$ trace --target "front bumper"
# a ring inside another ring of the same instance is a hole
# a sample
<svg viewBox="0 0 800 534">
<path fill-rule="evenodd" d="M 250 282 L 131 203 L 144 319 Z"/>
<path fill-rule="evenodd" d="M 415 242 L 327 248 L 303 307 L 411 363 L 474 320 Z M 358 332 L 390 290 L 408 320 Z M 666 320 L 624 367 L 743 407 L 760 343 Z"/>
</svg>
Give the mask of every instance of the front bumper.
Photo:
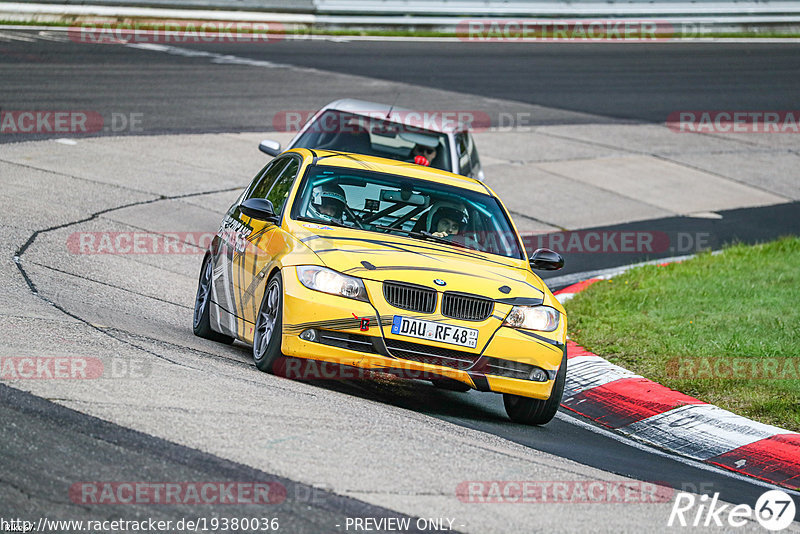
<svg viewBox="0 0 800 534">
<path fill-rule="evenodd" d="M 393 373 L 409 378 L 428 378 L 445 377 L 460 381 L 478 390 L 512 394 L 541 399 L 549 398 L 563 356 L 566 325 L 562 323 L 555 332 L 527 332 L 500 326 L 512 306 L 496 303 L 491 317 L 484 321 L 462 321 L 443 317 L 438 306 L 433 314 L 422 315 L 393 307 L 383 298 L 382 283 L 364 280 L 371 302 L 364 302 L 311 290 L 301 284 L 293 267 L 284 271 L 284 290 L 282 352 L 286 355 Z M 476 349 L 391 334 L 391 326 L 393 315 L 409 316 L 479 330 L 479 337 Z M 535 366 L 547 373 L 547 381 L 535 381 L 528 378 L 529 372 Z M 299 336 L 309 329 L 315 330 L 316 340 L 308 341 Z"/>
</svg>

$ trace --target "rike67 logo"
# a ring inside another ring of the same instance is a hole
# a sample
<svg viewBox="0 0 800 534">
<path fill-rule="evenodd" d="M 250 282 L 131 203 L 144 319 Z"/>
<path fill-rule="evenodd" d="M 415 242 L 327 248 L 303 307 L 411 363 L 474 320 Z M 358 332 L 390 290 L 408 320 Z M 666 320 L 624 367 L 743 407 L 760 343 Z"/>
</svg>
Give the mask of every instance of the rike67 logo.
<svg viewBox="0 0 800 534">
<path fill-rule="evenodd" d="M 791 496 L 782 490 L 769 490 L 760 496 L 753 507 L 746 504 L 733 505 L 719 503 L 719 493 L 715 493 L 712 497 L 704 494 L 698 498 L 694 494 L 681 492 L 677 494 L 668 522 L 668 526 L 693 527 L 743 527 L 754 519 L 767 530 L 774 531 L 779 531 L 787 528 L 795 518 L 796 508 L 795 503 Z"/>
</svg>

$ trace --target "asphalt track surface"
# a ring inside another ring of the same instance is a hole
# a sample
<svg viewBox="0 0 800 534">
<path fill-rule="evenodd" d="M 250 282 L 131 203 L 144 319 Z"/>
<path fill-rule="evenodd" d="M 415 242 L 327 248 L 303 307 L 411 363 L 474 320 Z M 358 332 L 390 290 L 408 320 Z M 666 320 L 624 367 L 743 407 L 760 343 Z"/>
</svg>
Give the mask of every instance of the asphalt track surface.
<svg viewBox="0 0 800 534">
<path fill-rule="evenodd" d="M 796 44 L 605 44 L 598 46 L 550 44 L 531 46 L 462 43 L 351 43 L 290 41 L 258 45 L 186 45 L 213 52 L 460 91 L 465 93 L 557 108 L 542 123 L 633 120 L 660 122 L 675 109 L 793 109 L 797 104 L 800 57 Z M 313 109 L 331 98 L 325 87 L 288 87 L 245 65 L 208 65 L 185 55 L 153 54 L 121 46 L 89 46 L 65 41 L 0 42 L 0 101 L 4 109 L 90 109 L 102 112 L 141 113 L 154 118 L 144 133 L 265 130 L 274 113 L 286 109 Z M 314 385 L 381 402 L 400 406 L 611 472 L 645 480 L 665 482 L 675 488 L 706 493 L 720 492 L 727 502 L 754 504 L 764 486 L 643 450 L 559 419 L 536 429 L 508 423 L 500 396 L 447 393 L 420 386 L 415 396 L 394 397 L 375 387 L 338 382 Z M 137 473 L 155 462 L 175 479 L 212 479 L 249 468 L 106 423 L 3 386 L 0 395 L 4 421 L 13 421 L 29 439 L 0 440 L 0 455 L 12 470 L 23 474 L 17 482 L 22 492 L 45 492 L 52 481 L 22 467 L 32 442 L 61 445 L 37 448 L 37 467 L 47 470 L 64 464 L 65 454 L 73 466 L 85 463 L 80 472 L 111 465 L 119 472 Z M 733 240 L 758 241 L 800 231 L 797 203 L 781 206 L 735 210 L 718 222 L 679 217 L 620 226 L 679 231 L 708 226 L 718 237 L 717 245 Z M 401 516 L 351 499 L 340 498 L 310 512 L 286 510 L 299 531 L 317 532 L 320 520 L 340 515 Z M 567 273 L 615 266 L 647 258 L 622 255 L 570 258 Z M 96 457 L 78 452 L 85 447 L 101 448 Z M 0 142 L 29 140 L 33 137 L 3 136 Z M 272 475 L 248 472 L 250 480 Z M 34 504 L 45 507 L 47 498 L 39 498 Z M 104 447 L 125 442 L 136 445 Z"/>
<path fill-rule="evenodd" d="M 374 43 L 369 42 L 347 43 L 278 42 L 262 50 L 239 51 L 239 45 L 216 46 L 215 51 L 290 64 L 450 90 L 607 117 L 662 123 L 669 114 L 677 110 L 732 109 L 793 109 L 800 94 L 794 81 L 800 73 L 800 58 L 797 44 L 717 43 L 583 43 L 537 43 L 533 46 L 517 43 L 450 42 L 431 45 L 420 42 Z"/>
<path fill-rule="evenodd" d="M 268 43 L 154 43 L 181 49 L 182 53 L 159 54 L 123 46 L 85 44 L 68 40 L 67 32 L 47 32 L 49 40 L 0 42 L 0 105 L 5 109 L 88 109 L 102 113 L 143 114 L 145 133 L 241 131 L 268 131 L 277 112 L 287 110 L 315 110 L 332 99 L 351 96 L 345 89 L 333 83 L 307 84 L 302 77 L 277 79 L 264 70 L 241 64 L 241 59 L 299 66 L 451 91 L 548 108 L 532 114 L 531 125 L 598 123 L 627 120 L 663 123 L 671 112 L 683 110 L 793 110 L 800 98 L 800 45 L 789 43 L 600 43 L 596 44 L 538 43 L 532 46 L 509 43 L 344 42 L 291 40 Z M 418 103 L 413 92 L 380 94 L 379 98 L 411 107 Z M 200 50 L 234 58 L 226 63 L 185 53 Z M 36 137 L 3 135 L 0 143 Z"/>
<path fill-rule="evenodd" d="M 312 533 L 330 530 L 336 524 L 344 524 L 347 517 L 408 517 L 401 514 L 257 470 L 82 414 L 24 392 L 0 384 L 0 412 L 4 426 L 15 429 L 4 438 L 1 451 L 6 467 L 2 483 L 23 497 L 16 500 L 7 493 L 3 511 L 8 514 L 10 504 L 16 516 L 75 517 L 76 504 L 63 504 L 63 480 L 68 479 L 76 472 L 91 473 L 103 480 L 140 480 L 146 473 L 159 480 L 197 481 L 245 480 L 275 488 L 275 505 L 269 508 L 274 517 L 280 517 L 280 530 L 295 533 Z M 166 504 L 154 508 L 145 504 L 115 504 L 100 512 L 100 516 L 142 520 L 148 518 L 177 521 L 188 516 L 185 507 Z M 225 507 L 225 517 L 264 517 L 264 504 L 232 504 Z M 220 507 L 208 504 L 195 507 L 190 517 L 213 517 Z"/>
</svg>

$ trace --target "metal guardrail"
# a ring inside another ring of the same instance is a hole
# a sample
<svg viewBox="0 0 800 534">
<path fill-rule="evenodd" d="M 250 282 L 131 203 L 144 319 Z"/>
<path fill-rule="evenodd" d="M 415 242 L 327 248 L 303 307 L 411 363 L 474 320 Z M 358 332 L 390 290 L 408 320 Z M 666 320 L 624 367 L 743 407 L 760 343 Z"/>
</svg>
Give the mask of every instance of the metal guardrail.
<svg viewBox="0 0 800 534">
<path fill-rule="evenodd" d="M 585 17 L 680 16 L 688 17 L 739 16 L 800 16 L 800 2 L 782 0 L 617 0 L 390 0 L 35 0 L 35 4 L 119 6 L 188 9 L 290 13 L 323 16 L 383 17 L 390 16 L 396 25 L 427 19 L 482 17 L 508 17 L 528 19 L 547 17 Z M 0 0 L 0 8 L 13 2 Z"/>
<path fill-rule="evenodd" d="M 66 21 L 71 22 L 91 20 L 100 16 L 125 20 L 138 18 L 257 21 L 280 22 L 287 29 L 348 29 L 355 30 L 376 29 L 429 30 L 445 32 L 460 32 L 474 19 L 505 19 L 530 25 L 544 25 L 558 21 L 637 20 L 671 24 L 685 36 L 700 36 L 709 32 L 771 31 L 800 33 L 800 1 L 792 0 L 466 0 L 36 0 L 32 2 L 17 2 L 0 0 L 0 19 L 41 22 Z"/>
<path fill-rule="evenodd" d="M 727 1 L 711 0 L 688 1 L 684 0 L 584 0 L 577 1 L 563 0 L 428 0 L 314 0 L 316 14 L 359 15 L 389 15 L 483 17 L 516 17 L 520 18 L 561 17 L 656 15 L 710 16 L 727 14 L 756 15 L 800 15 L 800 2 L 790 1 L 731 0 Z"/>
</svg>

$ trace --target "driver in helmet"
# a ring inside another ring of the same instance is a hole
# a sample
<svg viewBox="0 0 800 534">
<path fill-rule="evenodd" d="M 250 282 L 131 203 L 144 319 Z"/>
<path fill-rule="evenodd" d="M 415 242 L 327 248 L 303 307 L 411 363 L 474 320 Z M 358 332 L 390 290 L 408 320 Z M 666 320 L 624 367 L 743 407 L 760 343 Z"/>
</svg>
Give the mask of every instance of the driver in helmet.
<svg viewBox="0 0 800 534">
<path fill-rule="evenodd" d="M 473 233 L 466 232 L 469 221 L 469 215 L 468 211 L 464 205 L 460 203 L 448 202 L 438 202 L 434 206 L 429 215 L 428 222 L 430 233 L 434 236 L 458 243 L 475 250 L 481 250 L 480 246 Z"/>
<path fill-rule="evenodd" d="M 430 230 L 433 235 L 437 237 L 447 237 L 457 235 L 463 231 L 468 222 L 468 215 L 467 211 L 463 206 L 452 203 L 443 203 L 432 212 Z"/>
<path fill-rule="evenodd" d="M 315 187 L 312 193 L 311 201 L 308 207 L 308 214 L 313 217 L 325 220 L 341 221 L 346 207 L 346 196 L 344 190 L 337 184 L 328 182 L 320 186 Z"/>
</svg>

